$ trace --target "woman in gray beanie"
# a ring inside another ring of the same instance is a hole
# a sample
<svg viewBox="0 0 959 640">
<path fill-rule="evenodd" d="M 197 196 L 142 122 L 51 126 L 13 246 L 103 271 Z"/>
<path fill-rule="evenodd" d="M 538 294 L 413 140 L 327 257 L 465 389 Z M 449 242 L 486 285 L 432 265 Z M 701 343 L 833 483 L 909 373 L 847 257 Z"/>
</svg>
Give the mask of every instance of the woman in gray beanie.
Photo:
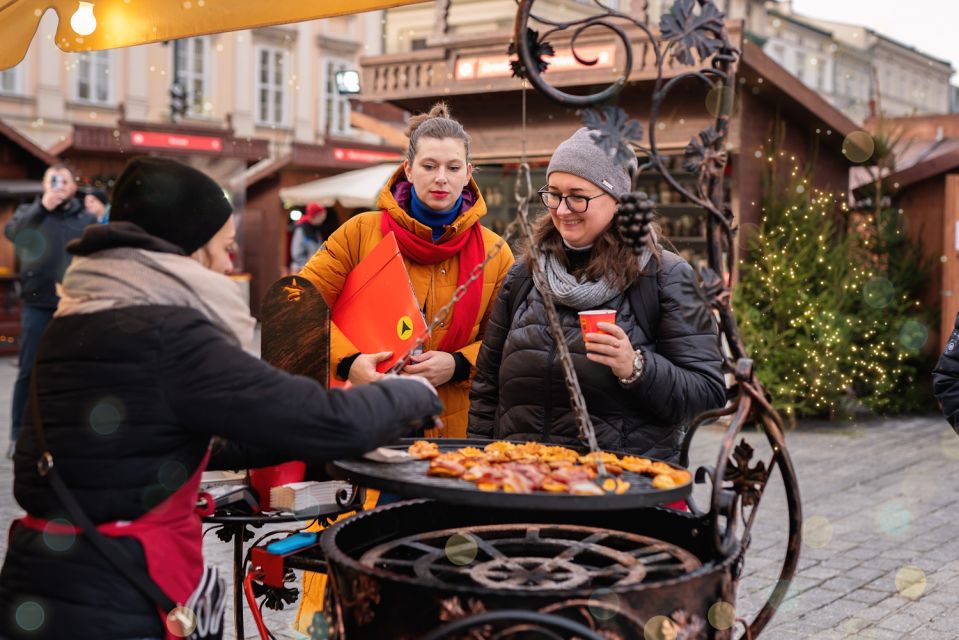
<svg viewBox="0 0 959 640">
<path fill-rule="evenodd" d="M 590 129 L 581 128 L 555 150 L 546 173 L 548 184 L 539 191 L 548 213 L 534 224 L 534 240 L 541 254 L 539 259 L 555 302 L 600 447 L 672 461 L 677 459 L 684 426 L 698 413 L 724 405 L 725 391 L 715 323 L 710 315 L 684 313 L 690 295 L 682 285 L 694 275 L 687 261 L 660 246 L 654 232 L 638 258 L 626 244 L 614 221 L 619 199 L 631 190 L 630 167 L 621 165 L 597 144 Z M 578 430 L 541 295 L 529 276 L 532 254 L 517 262 L 499 294 L 477 362 L 477 370 L 471 389 L 469 436 L 578 444 Z M 615 323 L 598 323 L 599 333 L 582 334 L 578 312 L 604 309 L 615 311 Z"/>
</svg>

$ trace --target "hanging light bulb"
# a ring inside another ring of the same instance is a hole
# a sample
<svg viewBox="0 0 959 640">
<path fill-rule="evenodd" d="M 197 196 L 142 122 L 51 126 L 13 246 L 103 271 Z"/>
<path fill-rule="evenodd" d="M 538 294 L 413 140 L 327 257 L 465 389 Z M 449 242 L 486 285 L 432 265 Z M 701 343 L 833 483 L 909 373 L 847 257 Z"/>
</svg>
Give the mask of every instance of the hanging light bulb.
<svg viewBox="0 0 959 640">
<path fill-rule="evenodd" d="M 96 28 L 97 22 L 93 12 L 93 3 L 80 1 L 78 8 L 71 18 L 70 23 L 71 27 L 78 35 L 85 36 L 90 35 Z"/>
</svg>

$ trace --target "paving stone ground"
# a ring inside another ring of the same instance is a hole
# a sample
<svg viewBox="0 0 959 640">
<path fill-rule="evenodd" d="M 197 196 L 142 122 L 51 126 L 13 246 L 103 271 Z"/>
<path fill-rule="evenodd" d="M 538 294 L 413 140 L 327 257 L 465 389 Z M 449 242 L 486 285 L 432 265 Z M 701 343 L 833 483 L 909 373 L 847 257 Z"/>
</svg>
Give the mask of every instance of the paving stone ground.
<svg viewBox="0 0 959 640">
<path fill-rule="evenodd" d="M 946 640 L 959 637 L 959 529 L 959 438 L 938 415 L 869 420 L 839 424 L 804 424 L 787 434 L 787 444 L 799 476 L 806 533 L 797 576 L 789 590 L 788 597 L 761 637 L 770 640 L 807 639 Z M 737 614 L 751 619 L 776 584 L 785 544 L 786 521 L 784 492 L 777 476 L 771 483 L 761 505 L 737 598 Z M 22 513 L 12 498 L 12 465 L 5 458 L 0 461 L 0 524 L 5 530 L 11 520 Z M 0 442 L 4 444 L 9 422 L 9 394 L 16 372 L 15 361 L 0 358 Z M 694 442 L 694 465 L 714 463 L 723 430 L 717 426 L 705 427 Z M 290 629 L 294 609 L 267 613 L 267 624 L 277 638 L 304 638 Z M 208 560 L 230 572 L 232 548 L 209 535 L 204 546 Z M 769 454 L 759 433 L 746 435 L 759 454 Z M 246 615 L 246 638 L 257 638 L 251 617 Z M 6 535 L 0 534 L 0 557 L 6 553 Z"/>
</svg>

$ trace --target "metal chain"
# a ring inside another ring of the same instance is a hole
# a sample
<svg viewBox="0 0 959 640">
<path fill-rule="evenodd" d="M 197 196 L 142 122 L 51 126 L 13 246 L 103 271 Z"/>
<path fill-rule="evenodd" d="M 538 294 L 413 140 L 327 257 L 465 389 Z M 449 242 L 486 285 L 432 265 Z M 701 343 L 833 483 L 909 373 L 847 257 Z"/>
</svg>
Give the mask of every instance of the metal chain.
<svg viewBox="0 0 959 640">
<path fill-rule="evenodd" d="M 397 361 L 390 369 L 390 373 L 399 374 L 409 363 L 412 357 L 425 343 L 430 337 L 434 329 L 446 320 L 456 303 L 464 297 L 469 286 L 482 275 L 489 262 L 497 256 L 508 241 L 516 227 L 518 221 L 514 220 L 494 246 L 490 250 L 482 261 L 473 268 L 467 280 L 455 290 L 451 300 L 437 311 L 432 321 L 423 332 L 419 335 L 414 343 L 404 356 Z"/>
<path fill-rule="evenodd" d="M 562 326 L 560 322 L 554 299 L 539 260 L 540 253 L 534 242 L 532 226 L 528 218 L 528 210 L 531 197 L 518 202 L 517 220 L 526 239 L 532 258 L 529 262 L 530 274 L 537 289 L 540 293 L 546 311 L 548 323 L 556 345 L 558 358 L 563 371 L 564 382 L 570 397 L 571 406 L 579 428 L 579 438 L 586 441 L 591 453 L 599 453 L 599 448 L 594 427 L 587 409 Z M 600 455 L 595 456 L 598 471 L 597 484 L 603 489 L 603 480 L 608 477 L 605 465 Z"/>
</svg>

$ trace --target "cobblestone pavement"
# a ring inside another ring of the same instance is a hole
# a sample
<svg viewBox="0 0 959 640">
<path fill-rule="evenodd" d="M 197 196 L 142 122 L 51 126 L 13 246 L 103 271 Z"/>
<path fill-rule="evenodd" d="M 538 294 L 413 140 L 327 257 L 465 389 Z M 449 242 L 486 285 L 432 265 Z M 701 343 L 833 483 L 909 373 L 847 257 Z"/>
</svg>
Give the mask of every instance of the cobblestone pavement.
<svg viewBox="0 0 959 640">
<path fill-rule="evenodd" d="M 840 425 L 807 424 L 787 434 L 787 443 L 800 479 L 806 535 L 797 576 L 780 610 L 761 638 L 773 640 L 862 638 L 867 639 L 959 639 L 959 613 L 954 606 L 959 600 L 959 544 L 954 542 L 959 518 L 959 439 L 939 416 L 928 416 L 866 421 Z M 785 499 L 777 475 L 763 500 L 738 595 L 738 614 L 751 619 L 776 582 L 785 544 Z M 12 472 L 9 460 L 0 460 L 0 521 L 4 527 L 21 512 L 12 499 Z M 8 433 L 9 395 L 16 369 L 10 359 L 0 359 L 0 434 Z M 694 442 L 694 464 L 713 464 L 721 434 L 719 427 L 706 427 Z M 267 624 L 278 638 L 304 638 L 289 628 L 296 609 L 267 613 Z M 232 550 L 210 534 L 205 543 L 207 559 L 230 571 Z M 763 455 L 762 436 L 750 433 L 749 442 Z M 246 615 L 246 638 L 256 637 L 251 616 Z M 6 535 L 0 535 L 0 555 L 6 552 Z"/>
</svg>

